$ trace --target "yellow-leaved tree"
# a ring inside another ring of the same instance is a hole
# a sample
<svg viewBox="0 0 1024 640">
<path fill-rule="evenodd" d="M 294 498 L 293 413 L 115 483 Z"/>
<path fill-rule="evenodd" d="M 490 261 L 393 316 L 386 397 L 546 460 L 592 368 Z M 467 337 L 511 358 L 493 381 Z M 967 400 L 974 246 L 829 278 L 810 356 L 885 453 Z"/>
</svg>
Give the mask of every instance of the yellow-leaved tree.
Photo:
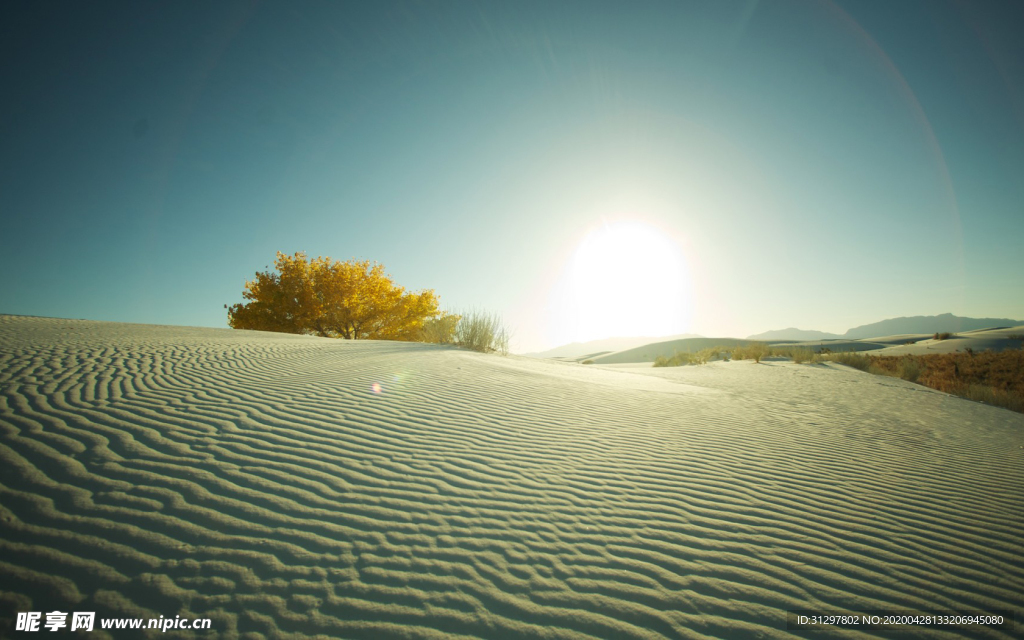
<svg viewBox="0 0 1024 640">
<path fill-rule="evenodd" d="M 382 265 L 365 261 L 338 262 L 325 257 L 309 259 L 301 251 L 291 256 L 278 252 L 275 262 L 276 272 L 257 272 L 255 280 L 245 282 L 243 296 L 248 302 L 231 306 L 228 312 L 229 326 L 238 329 L 248 329 L 355 339 L 420 340 L 424 323 L 445 316 L 438 309 L 438 300 L 433 291 L 409 292 L 395 284 Z"/>
</svg>

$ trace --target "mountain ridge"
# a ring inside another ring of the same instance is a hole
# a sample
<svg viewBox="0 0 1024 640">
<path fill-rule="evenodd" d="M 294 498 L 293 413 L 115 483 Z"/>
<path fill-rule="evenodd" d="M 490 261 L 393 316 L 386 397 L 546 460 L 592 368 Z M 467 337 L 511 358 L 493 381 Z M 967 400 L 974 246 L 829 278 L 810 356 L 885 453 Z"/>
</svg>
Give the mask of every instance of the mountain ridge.
<svg viewBox="0 0 1024 640">
<path fill-rule="evenodd" d="M 1005 318 L 977 318 L 956 316 L 950 313 L 933 316 L 914 316 L 893 318 L 852 328 L 847 331 L 843 337 L 853 339 L 859 339 L 891 335 L 945 332 L 953 333 L 974 330 L 1009 326 L 1010 327 L 1022 325 L 1024 321 Z"/>
<path fill-rule="evenodd" d="M 804 330 L 793 327 L 785 329 L 767 331 L 759 334 L 755 334 L 747 337 L 748 340 L 770 341 L 775 340 L 795 340 L 799 341 L 812 340 L 837 339 L 841 338 L 841 335 L 813 330 Z"/>
<path fill-rule="evenodd" d="M 792 327 L 787 329 L 773 330 L 748 336 L 749 340 L 801 340 L 860 339 L 892 335 L 911 334 L 924 334 L 948 332 L 952 333 L 1005 326 L 1017 326 L 1024 325 L 1024 321 L 1005 318 L 979 318 L 955 316 L 951 312 L 932 316 L 915 316 L 891 318 L 872 323 L 857 326 L 847 330 L 844 334 L 835 334 L 813 330 L 803 330 Z"/>
</svg>

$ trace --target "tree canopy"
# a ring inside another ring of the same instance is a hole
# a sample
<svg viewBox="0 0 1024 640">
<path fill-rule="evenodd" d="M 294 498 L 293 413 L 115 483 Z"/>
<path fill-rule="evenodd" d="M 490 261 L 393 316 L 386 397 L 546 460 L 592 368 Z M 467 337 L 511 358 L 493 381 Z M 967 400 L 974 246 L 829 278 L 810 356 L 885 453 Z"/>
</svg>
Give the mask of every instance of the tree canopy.
<svg viewBox="0 0 1024 640">
<path fill-rule="evenodd" d="M 228 312 L 229 325 L 233 328 L 358 339 L 419 340 L 424 322 L 444 316 L 438 309 L 438 299 L 432 290 L 409 292 L 395 284 L 382 265 L 365 261 L 338 262 L 322 256 L 311 260 L 301 251 L 291 256 L 278 252 L 275 262 L 276 271 L 257 272 L 254 280 L 245 282 L 243 296 L 248 302 L 231 306 Z"/>
</svg>

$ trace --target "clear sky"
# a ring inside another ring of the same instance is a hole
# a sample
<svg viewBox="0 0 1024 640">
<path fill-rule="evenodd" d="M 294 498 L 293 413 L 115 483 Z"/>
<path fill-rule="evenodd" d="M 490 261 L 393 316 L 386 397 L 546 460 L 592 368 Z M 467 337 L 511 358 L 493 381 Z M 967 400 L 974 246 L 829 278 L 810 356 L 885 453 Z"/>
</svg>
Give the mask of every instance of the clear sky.
<svg viewBox="0 0 1024 640">
<path fill-rule="evenodd" d="M 896 316 L 939 314 L 1024 318 L 1024 39 L 1024 3 L 912 1 L 587 2 L 124 2 L 8 2 L 0 10 L 0 132 L 0 312 L 134 322 L 226 327 L 224 304 L 240 303 L 243 283 L 281 252 L 376 260 L 408 289 L 433 288 L 447 308 L 497 311 L 515 329 L 514 350 L 529 351 L 599 337 L 689 333 L 734 337 L 791 326 L 841 333 L 853 326 Z"/>
</svg>

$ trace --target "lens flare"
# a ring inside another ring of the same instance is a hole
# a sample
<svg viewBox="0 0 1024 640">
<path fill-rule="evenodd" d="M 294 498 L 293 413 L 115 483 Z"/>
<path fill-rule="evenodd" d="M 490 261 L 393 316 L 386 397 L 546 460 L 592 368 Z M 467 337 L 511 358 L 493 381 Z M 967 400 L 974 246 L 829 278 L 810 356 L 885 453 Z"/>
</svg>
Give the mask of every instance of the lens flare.
<svg viewBox="0 0 1024 640">
<path fill-rule="evenodd" d="M 374 382 L 371 386 L 371 391 L 376 394 L 381 394 L 383 391 L 383 386 L 378 382 Z"/>
</svg>

